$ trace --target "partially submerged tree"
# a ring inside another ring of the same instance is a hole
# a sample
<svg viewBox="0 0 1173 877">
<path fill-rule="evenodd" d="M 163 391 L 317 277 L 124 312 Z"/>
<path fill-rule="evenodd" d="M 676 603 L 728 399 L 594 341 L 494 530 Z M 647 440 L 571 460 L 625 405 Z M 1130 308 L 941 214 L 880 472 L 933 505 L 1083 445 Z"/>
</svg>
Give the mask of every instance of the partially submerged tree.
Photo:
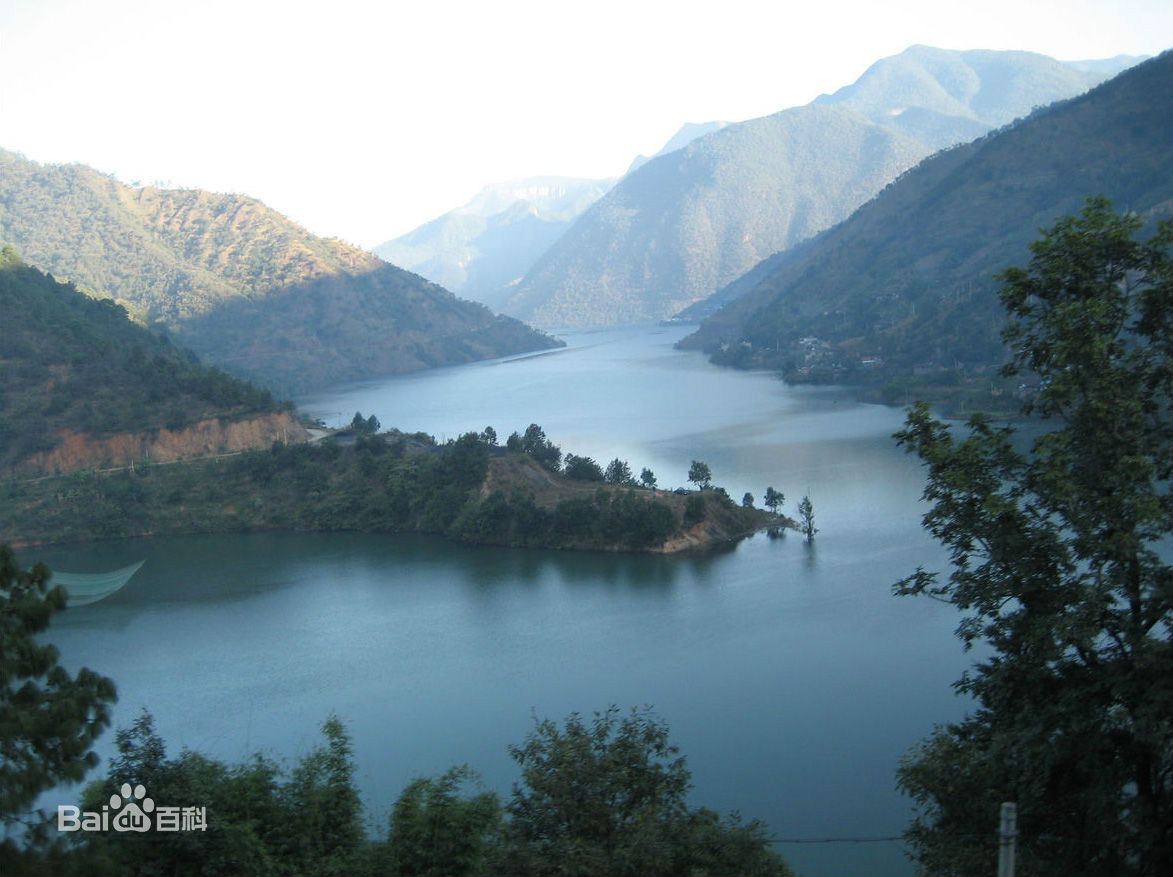
<svg viewBox="0 0 1173 877">
<path fill-rule="evenodd" d="M 814 516 L 813 505 L 808 496 L 804 496 L 799 504 L 798 511 L 801 522 L 800 527 L 808 542 L 813 541 L 814 537 L 818 531 L 814 524 Z"/>
<path fill-rule="evenodd" d="M 1030 268 L 1005 271 L 1001 298 L 1013 318 L 1004 334 L 1014 353 L 1006 372 L 1038 388 L 1025 407 L 1048 427 L 1025 453 L 1013 430 L 975 416 L 960 440 L 922 404 L 912 409 L 898 440 L 923 460 L 928 471 L 926 528 L 950 549 L 953 569 L 946 582 L 922 569 L 896 585 L 897 594 L 926 594 L 968 612 L 958 631 L 967 647 L 981 642 L 989 652 L 955 686 L 976 701 L 977 710 L 964 721 L 943 727 L 904 759 L 897 779 L 920 809 L 908 835 L 921 865 L 933 873 L 987 875 L 992 854 L 989 840 L 1000 800 L 1018 804 L 1021 875 L 1167 875 L 1173 872 L 1173 578 L 1169 543 L 1173 532 L 1173 229 L 1165 222 L 1147 243 L 1133 240 L 1142 223 L 1138 217 L 1115 215 L 1104 200 L 1092 199 L 1080 215 L 1061 220 L 1033 245 Z"/>
</svg>

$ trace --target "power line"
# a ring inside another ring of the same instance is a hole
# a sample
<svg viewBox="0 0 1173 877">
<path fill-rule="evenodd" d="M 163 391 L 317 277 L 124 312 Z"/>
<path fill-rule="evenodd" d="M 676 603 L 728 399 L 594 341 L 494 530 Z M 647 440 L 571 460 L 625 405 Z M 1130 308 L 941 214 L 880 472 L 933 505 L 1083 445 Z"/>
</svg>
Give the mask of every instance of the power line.
<svg viewBox="0 0 1173 877">
<path fill-rule="evenodd" d="M 823 844 L 846 843 L 860 844 L 905 841 L 904 836 L 887 836 L 885 837 L 850 837 L 828 838 L 769 838 L 764 841 L 769 844 Z"/>
</svg>

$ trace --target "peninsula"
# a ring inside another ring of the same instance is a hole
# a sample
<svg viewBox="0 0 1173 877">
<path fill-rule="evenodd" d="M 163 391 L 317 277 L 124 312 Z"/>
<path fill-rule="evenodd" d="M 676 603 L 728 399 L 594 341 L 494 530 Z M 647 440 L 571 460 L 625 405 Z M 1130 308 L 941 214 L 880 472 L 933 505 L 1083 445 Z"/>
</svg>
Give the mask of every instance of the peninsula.
<svg viewBox="0 0 1173 877">
<path fill-rule="evenodd" d="M 722 488 L 666 491 L 621 475 L 623 468 L 603 470 L 587 458 L 567 456 L 568 470 L 560 469 L 561 452 L 532 424 L 523 438 L 516 433 L 501 447 L 491 429 L 441 444 L 424 434 L 348 430 L 320 440 L 218 456 L 105 470 L 89 469 L 0 483 L 0 539 L 16 546 L 146 536 L 274 530 L 437 534 L 467 544 L 521 547 L 665 553 L 707 549 L 735 542 L 758 531 L 797 528 L 788 518 L 732 501 Z"/>
</svg>

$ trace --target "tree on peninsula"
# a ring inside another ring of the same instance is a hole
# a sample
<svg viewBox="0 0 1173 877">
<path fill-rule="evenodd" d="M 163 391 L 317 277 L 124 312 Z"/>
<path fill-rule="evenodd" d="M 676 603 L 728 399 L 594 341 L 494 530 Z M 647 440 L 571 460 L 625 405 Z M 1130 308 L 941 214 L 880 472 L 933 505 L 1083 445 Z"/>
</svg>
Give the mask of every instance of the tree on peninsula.
<svg viewBox="0 0 1173 877">
<path fill-rule="evenodd" d="M 712 476 L 710 468 L 706 463 L 696 460 L 692 460 L 688 474 L 688 481 L 697 485 L 700 490 L 708 489 L 711 485 Z"/>
<path fill-rule="evenodd" d="M 616 485 L 628 485 L 633 483 L 632 473 L 628 463 L 618 458 L 614 458 L 607 466 L 604 474 L 605 482 Z"/>
<path fill-rule="evenodd" d="M 763 503 L 772 513 L 777 514 L 779 507 L 783 505 L 785 500 L 784 494 L 771 486 L 767 486 L 765 493 Z"/>
<path fill-rule="evenodd" d="M 1030 267 L 1006 270 L 1000 296 L 1012 319 L 1003 333 L 1014 354 L 1004 373 L 1020 377 L 1031 396 L 1024 409 L 1042 419 L 1045 429 L 1025 452 L 1013 428 L 975 416 L 960 439 L 922 403 L 911 410 L 899 439 L 928 469 L 926 528 L 951 551 L 952 571 L 946 581 L 922 568 L 895 586 L 896 593 L 932 595 L 968 613 L 957 631 L 967 647 L 982 643 L 984 656 L 955 686 L 974 700 L 977 709 L 961 722 L 940 727 L 902 761 L 897 780 L 919 811 L 907 835 L 923 868 L 932 873 L 985 875 L 991 868 L 990 838 L 1001 800 L 1017 802 L 1020 875 L 1165 875 L 1173 872 L 1173 577 L 1168 548 L 1173 529 L 1173 228 L 1166 221 L 1149 241 L 1135 241 L 1142 219 L 1113 213 L 1107 201 L 1092 198 L 1079 215 L 1058 220 L 1033 246 Z"/>
</svg>

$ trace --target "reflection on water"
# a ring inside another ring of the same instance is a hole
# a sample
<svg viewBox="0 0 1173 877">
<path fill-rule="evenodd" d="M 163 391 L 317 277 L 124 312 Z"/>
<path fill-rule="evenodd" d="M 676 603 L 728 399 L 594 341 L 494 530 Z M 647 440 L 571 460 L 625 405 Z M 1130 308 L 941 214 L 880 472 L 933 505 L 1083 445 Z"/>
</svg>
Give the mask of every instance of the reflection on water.
<svg viewBox="0 0 1173 877">
<path fill-rule="evenodd" d="M 760 535 L 722 553 L 674 557 L 464 548 L 435 538 L 339 534 L 266 534 L 138 540 L 53 548 L 39 555 L 64 569 L 107 570 L 144 557 L 146 564 L 124 590 L 102 602 L 66 612 L 52 633 L 69 665 L 85 664 L 116 679 L 120 694 L 115 723 L 128 725 L 143 706 L 151 709 L 173 753 L 185 745 L 230 760 L 260 748 L 290 758 L 314 745 L 317 725 L 334 711 L 354 732 L 361 785 L 374 822 L 382 827 L 393 798 L 410 778 L 468 762 L 505 794 L 516 775 L 505 746 L 523 740 L 534 715 L 553 718 L 620 705 L 654 704 L 690 761 L 699 803 L 764 819 L 779 837 L 890 836 L 903 831 L 909 806 L 892 788 L 896 760 L 935 725 L 963 712 L 949 687 L 966 663 L 951 632 L 958 619 L 946 606 L 890 596 L 890 584 L 922 565 L 940 565 L 943 555 L 919 529 L 921 473 L 891 442 L 901 412 L 855 403 L 841 389 L 789 389 L 769 375 L 728 372 L 670 348 L 680 329 L 576 335 L 566 351 L 346 387 L 305 401 L 323 419 L 373 413 L 385 424 L 449 437 L 492 424 L 501 436 L 537 421 L 564 450 L 653 468 L 664 487 L 683 483 L 691 459 L 705 460 L 732 496 L 782 489 L 791 514 L 804 493 L 813 499 L 819 535 L 813 546 L 794 533 L 775 540 Z M 782 852 L 808 875 L 912 873 L 897 844 L 782 847 Z"/>
</svg>

